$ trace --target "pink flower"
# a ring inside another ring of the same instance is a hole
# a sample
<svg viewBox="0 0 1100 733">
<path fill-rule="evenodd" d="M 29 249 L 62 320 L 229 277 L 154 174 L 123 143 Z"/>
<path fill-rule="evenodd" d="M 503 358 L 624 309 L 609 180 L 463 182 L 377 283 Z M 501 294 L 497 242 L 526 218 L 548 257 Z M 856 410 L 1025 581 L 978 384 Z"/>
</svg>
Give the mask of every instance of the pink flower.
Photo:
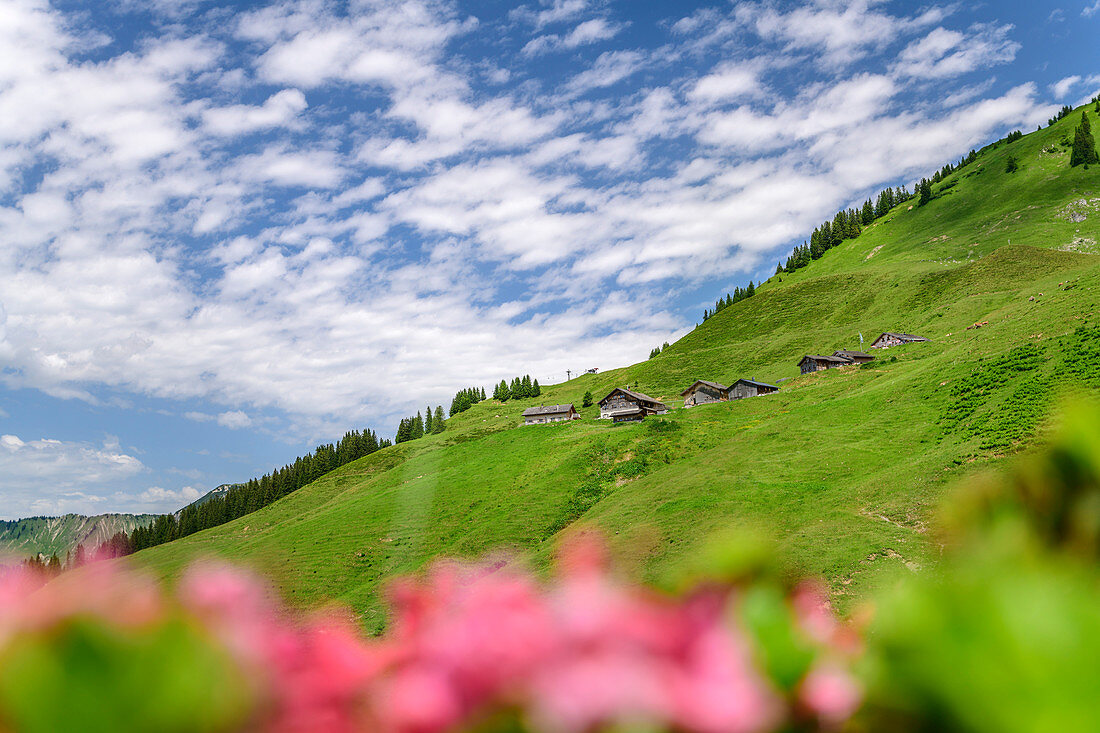
<svg viewBox="0 0 1100 733">
<path fill-rule="evenodd" d="M 862 691 L 851 676 L 837 667 L 829 664 L 821 664 L 812 669 L 801 684 L 799 696 L 802 705 L 824 722 L 835 725 L 849 719 L 858 708 L 862 700 Z"/>
</svg>

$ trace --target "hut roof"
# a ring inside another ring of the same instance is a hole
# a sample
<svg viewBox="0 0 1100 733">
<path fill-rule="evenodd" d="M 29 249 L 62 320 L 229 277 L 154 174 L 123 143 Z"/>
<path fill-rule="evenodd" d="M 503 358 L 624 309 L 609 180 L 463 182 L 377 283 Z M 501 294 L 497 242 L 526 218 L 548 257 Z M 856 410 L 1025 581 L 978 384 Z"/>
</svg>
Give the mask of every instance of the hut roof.
<svg viewBox="0 0 1100 733">
<path fill-rule="evenodd" d="M 633 391 L 623 387 L 616 387 L 603 398 L 600 401 L 601 404 L 607 400 L 616 392 L 621 392 L 639 401 L 654 403 L 659 403 L 659 401 L 642 393 Z"/>
<path fill-rule="evenodd" d="M 847 357 L 837 356 L 811 355 L 805 355 L 799 363 L 800 364 L 808 359 L 816 361 L 833 362 L 843 364 L 847 364 L 853 361 Z"/>
<path fill-rule="evenodd" d="M 834 356 L 839 356 L 849 358 L 875 358 L 871 355 L 861 351 L 838 350 L 834 352 Z"/>
<path fill-rule="evenodd" d="M 565 413 L 574 409 L 572 403 L 566 404 L 544 406 L 530 407 L 523 411 L 522 415 L 525 417 L 541 415 Z"/>
<path fill-rule="evenodd" d="M 778 390 L 780 388 L 778 386 L 753 380 L 749 379 L 739 379 L 734 384 L 742 383 L 759 387 L 763 387 L 770 388 Z"/>
<path fill-rule="evenodd" d="M 706 385 L 721 391 L 727 391 L 729 388 L 718 383 L 706 380 L 696 380 L 687 389 L 680 393 L 682 397 L 688 395 L 698 384 Z"/>
<path fill-rule="evenodd" d="M 879 338 L 885 336 L 889 336 L 908 341 L 928 341 L 928 339 L 924 337 L 916 335 L 890 332 L 884 332 Z"/>
</svg>

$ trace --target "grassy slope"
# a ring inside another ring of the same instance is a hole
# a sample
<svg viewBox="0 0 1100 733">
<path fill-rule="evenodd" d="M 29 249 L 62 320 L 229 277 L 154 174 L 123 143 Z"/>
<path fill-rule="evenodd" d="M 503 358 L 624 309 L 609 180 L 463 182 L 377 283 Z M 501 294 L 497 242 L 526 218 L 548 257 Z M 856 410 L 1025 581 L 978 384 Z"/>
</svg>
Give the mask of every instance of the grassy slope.
<svg viewBox="0 0 1100 733">
<path fill-rule="evenodd" d="M 954 476 L 1028 442 L 1060 384 L 1064 354 L 1085 347 L 1065 335 L 1092 320 L 1100 285 L 1100 257 L 1091 254 L 1100 233 L 1100 170 L 1067 169 L 1068 149 L 1057 146 L 1079 120 L 1076 114 L 1053 127 L 983 152 L 979 160 L 944 183 L 928 207 L 901 206 L 854 241 L 845 242 L 802 271 L 770 280 L 755 295 L 712 318 L 653 360 L 544 388 L 540 402 L 576 402 L 588 388 L 598 397 L 617 384 L 628 384 L 677 404 L 677 393 L 697 377 L 729 382 L 743 375 L 783 383 L 778 395 L 682 411 L 638 425 L 613 427 L 593 420 L 598 408 L 583 409 L 583 422 L 517 429 L 520 411 L 534 402 L 484 403 L 449 421 L 447 433 L 394 447 L 341 468 L 257 514 L 139 554 L 140 561 L 168 576 L 194 557 L 215 553 L 255 564 L 272 574 L 289 598 L 306 605 L 336 598 L 351 603 L 372 624 L 380 623 L 379 580 L 418 568 L 437 554 L 472 556 L 503 546 L 545 559 L 557 531 L 577 515 L 606 529 L 619 551 L 650 577 L 674 567 L 713 531 L 732 525 L 759 526 L 774 534 L 786 562 L 827 577 L 842 605 L 896 573 L 928 566 L 934 554 L 923 532 L 931 506 Z M 800 355 L 858 346 L 857 333 L 872 338 L 884 329 L 926 334 L 933 342 L 890 350 L 874 367 L 798 376 Z M 1003 172 L 1009 153 L 1021 160 L 1017 174 Z M 1085 222 L 1069 221 L 1073 206 L 1087 214 Z"/>
</svg>

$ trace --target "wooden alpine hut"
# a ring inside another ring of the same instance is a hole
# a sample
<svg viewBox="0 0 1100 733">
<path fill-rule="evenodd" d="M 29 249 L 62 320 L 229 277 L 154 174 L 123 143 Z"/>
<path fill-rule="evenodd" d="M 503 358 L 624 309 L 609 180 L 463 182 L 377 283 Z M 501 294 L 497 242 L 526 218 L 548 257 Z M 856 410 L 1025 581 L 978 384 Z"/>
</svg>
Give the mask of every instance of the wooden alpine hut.
<svg viewBox="0 0 1100 733">
<path fill-rule="evenodd" d="M 668 407 L 663 403 L 644 394 L 621 387 L 617 387 L 599 402 L 600 410 L 600 419 L 611 419 L 613 423 L 643 420 L 648 415 L 659 415 L 668 413 Z"/>
</svg>

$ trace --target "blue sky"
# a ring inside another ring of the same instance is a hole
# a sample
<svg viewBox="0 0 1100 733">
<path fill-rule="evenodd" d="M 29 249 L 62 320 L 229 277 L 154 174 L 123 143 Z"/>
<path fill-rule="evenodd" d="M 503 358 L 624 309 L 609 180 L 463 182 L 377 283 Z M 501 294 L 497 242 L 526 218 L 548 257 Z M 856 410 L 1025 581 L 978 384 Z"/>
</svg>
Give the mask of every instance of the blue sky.
<svg viewBox="0 0 1100 733">
<path fill-rule="evenodd" d="M 1014 128 L 1033 129 L 1063 103 L 1076 104 L 1100 91 L 1100 0 L 1043 3 L 745 2 L 449 1 L 229 4 L 188 0 L 94 3 L 0 0 L 0 392 L 0 516 L 172 510 L 215 485 L 260 474 L 353 427 L 390 435 L 399 417 L 450 399 L 457 389 L 529 372 L 545 384 L 564 380 L 566 369 L 628 365 L 688 330 L 718 294 L 773 273 L 775 264 L 822 219 L 886 186 L 907 183 Z"/>
</svg>

